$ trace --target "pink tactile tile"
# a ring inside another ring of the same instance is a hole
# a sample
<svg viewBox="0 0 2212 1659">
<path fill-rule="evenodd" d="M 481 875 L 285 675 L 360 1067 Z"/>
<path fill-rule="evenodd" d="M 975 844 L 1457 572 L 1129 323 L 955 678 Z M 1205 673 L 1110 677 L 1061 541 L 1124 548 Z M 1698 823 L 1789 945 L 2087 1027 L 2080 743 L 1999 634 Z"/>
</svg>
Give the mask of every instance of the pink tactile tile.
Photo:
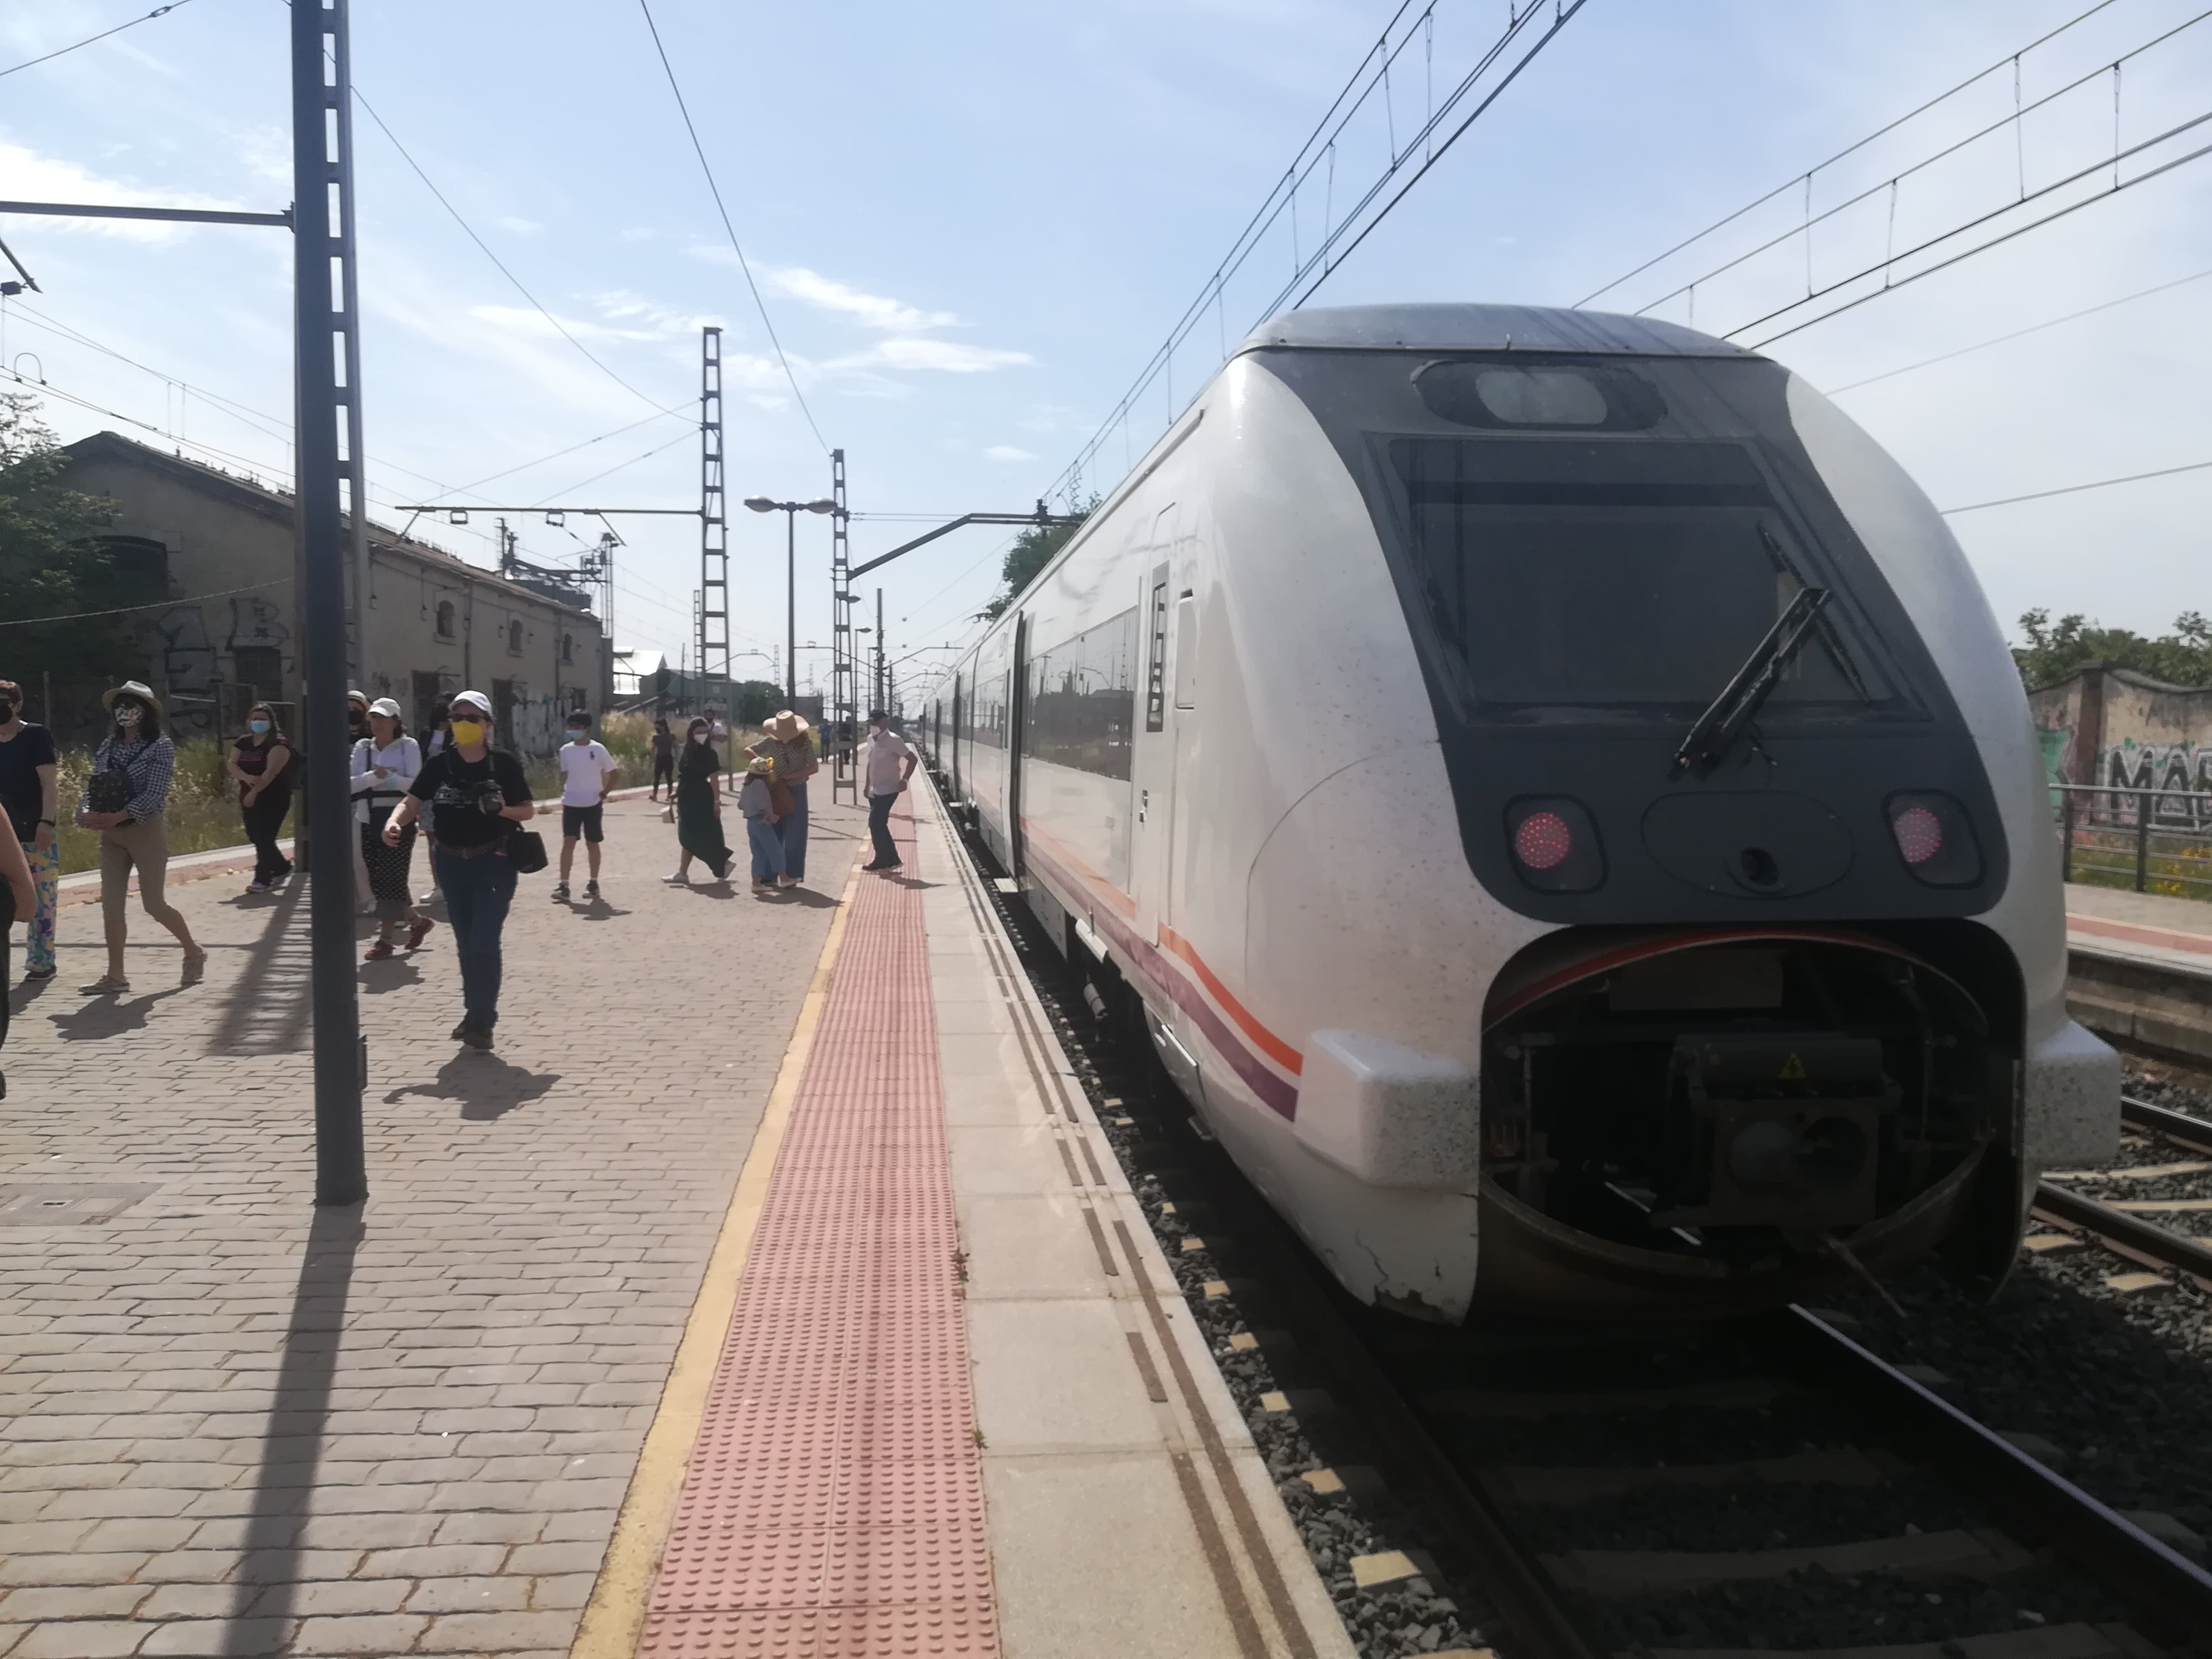
<svg viewBox="0 0 2212 1659">
<path fill-rule="evenodd" d="M 998 1653 L 988 1548 L 957 1258 L 957 1239 L 920 892 L 896 883 L 860 884 L 752 1247 L 650 1602 L 640 1659 L 850 1659 Z M 910 824 L 899 825 L 912 868 Z"/>
</svg>

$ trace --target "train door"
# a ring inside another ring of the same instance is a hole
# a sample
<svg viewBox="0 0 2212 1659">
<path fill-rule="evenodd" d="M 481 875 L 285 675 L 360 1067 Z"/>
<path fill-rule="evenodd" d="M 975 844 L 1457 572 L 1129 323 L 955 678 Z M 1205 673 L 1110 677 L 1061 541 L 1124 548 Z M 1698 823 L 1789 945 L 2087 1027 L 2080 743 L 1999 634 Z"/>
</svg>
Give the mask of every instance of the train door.
<svg viewBox="0 0 2212 1659">
<path fill-rule="evenodd" d="M 1007 769 L 1006 787 L 1006 833 L 1009 850 L 1007 872 L 1017 878 L 1022 874 L 1024 837 L 1023 821 L 1023 758 L 1026 747 L 1025 723 L 1028 702 L 1030 619 L 1024 612 L 1018 613 L 1013 633 L 1012 664 L 1010 667 L 1006 737 Z"/>
<path fill-rule="evenodd" d="M 950 757 L 946 763 L 949 774 L 951 798 L 956 804 L 963 798 L 961 744 L 965 729 L 963 694 L 965 672 L 955 672 L 951 722 L 952 734 Z"/>
<path fill-rule="evenodd" d="M 1172 504 L 1157 515 L 1137 562 L 1144 573 L 1139 602 L 1143 663 L 1141 713 L 1133 740 L 1131 876 L 1137 931 L 1145 945 L 1157 945 L 1164 915 L 1176 740 L 1173 719 L 1170 649 L 1177 578 L 1172 564 L 1174 507 Z"/>
<path fill-rule="evenodd" d="M 1199 670 L 1201 659 L 1197 599 L 1188 586 L 1178 583 L 1172 605 L 1170 643 L 1170 712 L 1175 734 L 1170 795 L 1164 920 L 1168 926 L 1189 931 L 1183 915 L 1183 886 L 1191 860 L 1191 850 L 1187 844 L 1193 815 L 1189 795 L 1200 729 L 1197 715 Z M 1194 579 L 1194 561 L 1186 556 L 1175 561 L 1186 583 Z"/>
</svg>

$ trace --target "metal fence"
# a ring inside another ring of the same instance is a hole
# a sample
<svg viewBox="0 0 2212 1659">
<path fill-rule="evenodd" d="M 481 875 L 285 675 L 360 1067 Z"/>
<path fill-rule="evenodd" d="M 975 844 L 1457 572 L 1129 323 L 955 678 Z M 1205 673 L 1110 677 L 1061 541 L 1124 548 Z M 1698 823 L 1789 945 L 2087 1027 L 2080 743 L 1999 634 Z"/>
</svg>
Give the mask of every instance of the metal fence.
<svg viewBox="0 0 2212 1659">
<path fill-rule="evenodd" d="M 2212 792 L 2119 787 L 2089 785 L 2053 785 L 2051 790 L 2054 817 L 2061 838 L 2064 880 L 2185 896 L 2212 895 Z"/>
</svg>

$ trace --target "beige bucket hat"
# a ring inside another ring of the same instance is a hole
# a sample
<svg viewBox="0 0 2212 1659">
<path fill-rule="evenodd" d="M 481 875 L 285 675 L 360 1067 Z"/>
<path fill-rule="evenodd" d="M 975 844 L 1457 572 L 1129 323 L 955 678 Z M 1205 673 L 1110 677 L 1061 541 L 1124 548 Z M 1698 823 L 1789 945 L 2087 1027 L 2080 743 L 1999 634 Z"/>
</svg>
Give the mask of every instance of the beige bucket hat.
<svg viewBox="0 0 2212 1659">
<path fill-rule="evenodd" d="M 769 737 L 780 742 L 793 741 L 809 732 L 811 728 L 804 717 L 793 711 L 787 709 L 772 715 L 763 725 L 763 731 Z"/>
<path fill-rule="evenodd" d="M 112 710 L 118 699 L 126 695 L 135 698 L 153 709 L 157 718 L 166 719 L 166 711 L 161 700 L 146 684 L 136 680 L 131 680 L 102 693 L 101 699 L 102 707 Z"/>
</svg>

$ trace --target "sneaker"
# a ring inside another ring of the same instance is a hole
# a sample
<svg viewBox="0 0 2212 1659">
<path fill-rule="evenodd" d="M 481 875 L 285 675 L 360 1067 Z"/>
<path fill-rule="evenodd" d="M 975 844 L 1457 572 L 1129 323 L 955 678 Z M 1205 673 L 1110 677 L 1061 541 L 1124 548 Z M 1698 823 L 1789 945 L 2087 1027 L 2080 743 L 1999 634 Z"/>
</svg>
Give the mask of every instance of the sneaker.
<svg viewBox="0 0 2212 1659">
<path fill-rule="evenodd" d="M 896 866 L 878 861 L 872 861 L 860 866 L 864 872 L 875 872 Z"/>
<path fill-rule="evenodd" d="M 372 943 L 364 954 L 364 959 L 371 961 L 390 959 L 395 953 L 395 948 L 389 939 L 379 939 Z"/>
<path fill-rule="evenodd" d="M 411 924 L 406 937 L 404 948 L 410 951 L 418 949 L 425 938 L 435 925 L 432 919 L 422 916 Z"/>
<path fill-rule="evenodd" d="M 472 1028 L 472 1023 L 465 1015 L 456 1025 L 449 1034 L 450 1039 L 457 1041 L 468 1041 L 468 1034 Z"/>
<path fill-rule="evenodd" d="M 688 875 L 680 872 L 672 873 L 662 878 L 665 884 L 690 884 Z"/>
<path fill-rule="evenodd" d="M 41 982 L 53 979 L 58 974 L 58 967 L 51 965 L 42 969 L 27 968 L 22 979 L 27 982 Z"/>
<path fill-rule="evenodd" d="M 584 891 L 586 900 L 598 900 L 600 896 L 599 884 L 597 880 L 589 880 L 586 884 Z"/>
<path fill-rule="evenodd" d="M 493 1046 L 494 1042 L 492 1028 L 486 1024 L 473 1021 L 465 1021 L 459 1040 L 468 1046 L 481 1051 L 489 1051 Z"/>
<path fill-rule="evenodd" d="M 795 887 L 799 884 L 798 879 L 787 874 L 776 878 L 777 887 L 787 889 Z"/>
<path fill-rule="evenodd" d="M 551 897 L 554 902 L 565 902 L 570 897 L 570 886 L 566 881 L 557 882 L 552 890 Z"/>
<path fill-rule="evenodd" d="M 270 890 L 270 884 L 259 880 L 256 880 L 248 884 L 245 890 L 247 895 L 255 895 L 265 893 Z"/>
<path fill-rule="evenodd" d="M 81 994 L 87 995 L 109 995 L 127 994 L 131 988 L 129 981 L 125 978 L 110 974 L 102 975 L 100 979 L 79 988 Z"/>
</svg>

